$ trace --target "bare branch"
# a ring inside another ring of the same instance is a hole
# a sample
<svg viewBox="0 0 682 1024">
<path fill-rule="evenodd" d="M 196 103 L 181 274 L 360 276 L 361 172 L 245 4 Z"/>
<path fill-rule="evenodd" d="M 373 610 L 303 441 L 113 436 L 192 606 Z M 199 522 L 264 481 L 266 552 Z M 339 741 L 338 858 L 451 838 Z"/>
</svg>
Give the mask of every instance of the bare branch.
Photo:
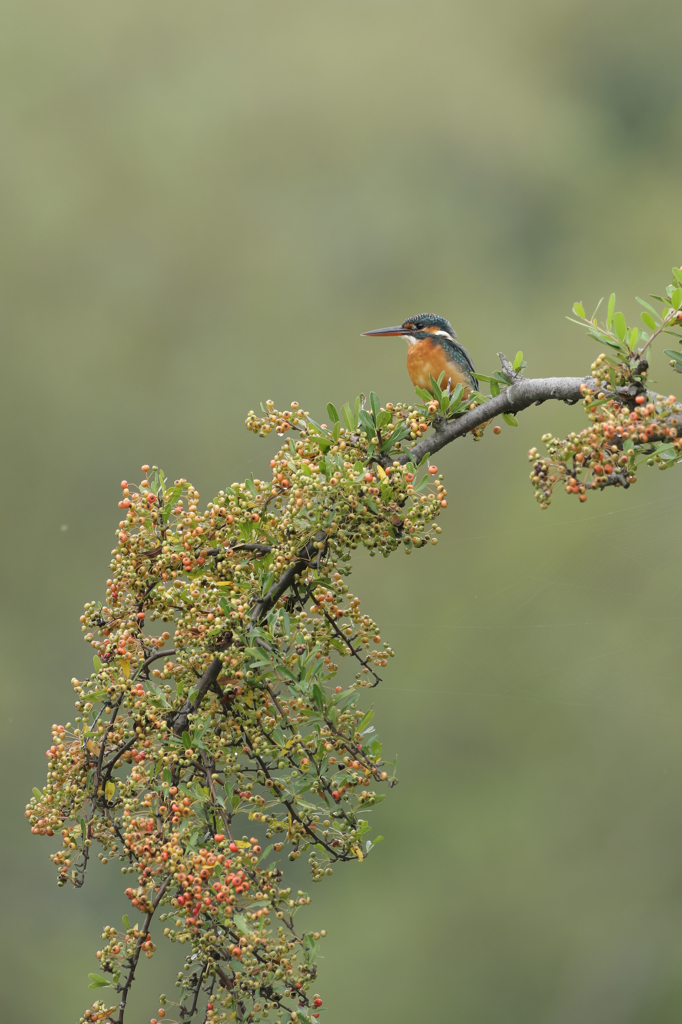
<svg viewBox="0 0 682 1024">
<path fill-rule="evenodd" d="M 146 659 L 138 669 L 135 674 L 135 678 L 155 661 L 161 658 L 176 655 L 176 650 L 172 648 L 167 650 L 158 651 Z"/>
</svg>

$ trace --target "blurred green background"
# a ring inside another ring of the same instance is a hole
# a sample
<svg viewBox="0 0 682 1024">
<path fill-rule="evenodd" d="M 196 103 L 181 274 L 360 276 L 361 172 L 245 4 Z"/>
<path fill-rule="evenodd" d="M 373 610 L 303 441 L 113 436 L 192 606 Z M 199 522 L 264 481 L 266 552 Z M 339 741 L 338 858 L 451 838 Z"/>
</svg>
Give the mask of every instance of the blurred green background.
<svg viewBox="0 0 682 1024">
<path fill-rule="evenodd" d="M 315 414 L 373 387 L 384 401 L 411 399 L 402 341 L 362 339 L 360 333 L 429 309 L 451 318 L 482 372 L 493 372 L 497 350 L 526 352 L 529 374 L 584 373 L 598 350 L 563 318 L 576 298 L 590 306 L 614 289 L 628 314 L 637 310 L 632 296 L 659 290 L 682 257 L 680 21 L 676 0 L 368 0 L 348 2 L 15 0 L 4 7 L 0 37 L 0 284 L 2 423 L 2 903 L 0 1017 L 15 1024 L 71 1024 L 90 1002 L 87 981 L 103 924 L 120 921 L 122 882 L 115 865 L 94 871 L 84 891 L 57 890 L 46 841 L 31 837 L 22 814 L 33 784 L 43 785 L 50 723 L 73 717 L 70 680 L 92 664 L 77 623 L 84 601 L 103 597 L 121 478 L 136 479 L 144 461 L 193 480 L 208 501 L 224 483 L 264 471 L 274 446 L 245 432 L 244 415 L 262 399 L 298 400 Z M 398 653 L 375 700 L 386 752 L 399 752 L 401 783 L 373 816 L 385 841 L 365 864 L 342 868 L 313 894 L 309 923 L 328 930 L 320 983 L 330 1021 L 381 1024 L 436 1020 L 476 1024 L 673 1024 L 682 1016 L 682 773 L 679 606 L 681 473 L 643 472 L 635 489 L 594 496 L 583 506 L 560 495 L 544 514 L 533 500 L 525 454 L 543 433 L 581 426 L 581 410 L 547 406 L 526 412 L 518 429 L 458 443 L 438 457 L 450 494 L 440 546 L 386 562 L 357 557 L 353 585 Z M 175 950 L 160 945 L 131 1008 L 130 1024 L 147 1024 L 161 988 L 171 993 Z M 665 394 L 680 385 L 659 353 L 652 372 Z"/>
</svg>

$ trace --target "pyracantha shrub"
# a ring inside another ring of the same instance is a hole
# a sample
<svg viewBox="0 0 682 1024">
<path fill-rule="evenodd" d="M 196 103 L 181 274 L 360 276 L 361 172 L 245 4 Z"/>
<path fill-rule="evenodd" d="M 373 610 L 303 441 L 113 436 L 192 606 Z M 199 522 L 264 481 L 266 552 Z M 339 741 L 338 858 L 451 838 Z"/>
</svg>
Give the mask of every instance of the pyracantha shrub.
<svg viewBox="0 0 682 1024">
<path fill-rule="evenodd" d="M 362 861 L 378 840 L 370 841 L 368 813 L 385 796 L 377 789 L 395 784 L 394 765 L 385 762 L 369 711 L 357 707 L 361 688 L 375 686 L 392 650 L 348 586 L 350 552 L 359 545 L 386 556 L 402 544 L 409 551 L 437 538 L 435 520 L 447 502 L 442 480 L 433 466 L 418 479 L 413 464 L 368 467 L 373 449 L 399 455 L 401 441 L 428 425 L 415 408 L 380 406 L 372 394 L 371 411 L 344 409 L 345 427 L 331 406 L 332 428 L 314 423 L 294 402 L 290 411 L 277 412 L 269 401 L 262 417 L 249 414 L 247 427 L 261 434 L 290 435 L 270 463 L 272 477 L 231 484 L 201 511 L 198 492 L 183 479 L 170 484 L 155 466 L 137 487 L 122 481 L 121 518 L 104 601 L 87 602 L 80 623 L 94 651 L 94 672 L 72 682 L 77 697 L 75 722 L 54 726 L 46 788 L 36 791 L 26 811 L 35 834 L 62 836 L 62 849 L 52 855 L 60 884 L 82 885 L 94 849 L 103 863 L 120 863 L 130 907 L 121 927 L 106 926 L 91 987 L 115 987 L 113 1006 L 99 999 L 80 1019 L 122 1021 L 139 958 L 153 956 L 160 933 L 187 947 L 187 962 L 177 981 L 177 998 L 161 997 L 158 1018 L 185 1020 L 199 1010 L 209 1021 L 317 1018 L 323 1005 L 314 988 L 320 930 L 300 930 L 294 918 L 311 897 L 286 885 L 283 864 L 307 854 L 312 880 L 319 883 L 341 861 Z M 339 659 L 346 656 L 356 664 L 355 680 L 346 691 L 334 684 Z"/>
<path fill-rule="evenodd" d="M 87 603 L 80 623 L 95 653 L 90 677 L 72 680 L 77 699 L 75 722 L 53 726 L 46 787 L 36 790 L 25 812 L 35 834 L 62 837 L 62 849 L 52 854 L 60 884 L 82 885 L 93 848 L 102 862 L 120 862 L 129 908 L 121 928 L 107 925 L 90 987 L 115 995 L 96 1000 L 79 1020 L 122 1023 L 139 959 L 153 957 L 159 933 L 187 948 L 186 964 L 176 979 L 176 999 L 161 995 L 156 1021 L 181 1022 L 200 1014 L 203 1021 L 316 1020 L 324 1010 L 315 989 L 317 945 L 326 932 L 299 928 L 295 916 L 311 897 L 286 885 L 285 864 L 307 854 L 312 881 L 322 881 L 339 862 L 364 860 L 381 837 L 370 840 L 368 814 L 396 781 L 395 764 L 385 761 L 371 711 L 358 706 L 362 688 L 374 687 L 393 652 L 347 585 L 353 549 L 359 546 L 386 557 L 401 546 L 407 553 L 438 540 L 437 518 L 447 505 L 447 492 L 428 456 L 462 435 L 480 440 L 487 425 L 498 416 L 513 428 L 518 411 L 551 399 L 582 404 L 590 425 L 562 440 L 545 434 L 549 457 L 529 451 L 536 497 L 546 509 L 558 484 L 584 501 L 589 491 L 633 484 L 640 461 L 668 469 L 682 452 L 682 407 L 673 396 L 664 399 L 647 389 L 647 349 L 658 336 L 682 324 L 682 270 L 674 269 L 660 315 L 643 299 L 645 332 L 628 326 L 612 295 L 604 325 L 576 302 L 573 312 L 610 354 L 601 354 L 585 378 L 526 379 L 522 352 L 487 377 L 491 395 L 445 390 L 433 379 L 431 391 L 416 389 L 422 404 L 380 406 L 376 395 L 340 410 L 327 406 L 331 426 L 317 423 L 294 402 L 285 412 L 270 403 L 247 418 L 247 428 L 265 438 L 273 431 L 284 441 L 270 464 L 271 476 L 226 486 L 202 512 L 197 491 L 182 478 L 171 485 L 155 466 L 136 487 L 122 481 L 121 512 L 104 600 Z M 355 663 L 355 679 L 346 689 L 333 684 L 342 657 Z M 682 351 L 666 350 L 674 369 L 682 373 Z"/>
</svg>

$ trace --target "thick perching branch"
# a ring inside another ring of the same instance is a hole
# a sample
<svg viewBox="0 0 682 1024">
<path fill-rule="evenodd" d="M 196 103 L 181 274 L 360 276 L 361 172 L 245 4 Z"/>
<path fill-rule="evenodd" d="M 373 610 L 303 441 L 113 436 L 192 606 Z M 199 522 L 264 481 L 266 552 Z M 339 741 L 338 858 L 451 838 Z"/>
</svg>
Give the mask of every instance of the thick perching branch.
<svg viewBox="0 0 682 1024">
<path fill-rule="evenodd" d="M 418 465 L 426 455 L 433 455 L 451 442 L 471 432 L 478 427 L 497 416 L 507 413 L 515 414 L 533 405 L 539 405 L 551 399 L 574 405 L 584 397 L 581 388 L 595 386 L 592 376 L 581 377 L 556 377 L 531 379 L 519 378 L 496 397 L 487 401 L 459 417 L 436 426 L 434 435 L 422 440 L 402 455 L 399 460 L 403 465 L 409 461 Z"/>
</svg>

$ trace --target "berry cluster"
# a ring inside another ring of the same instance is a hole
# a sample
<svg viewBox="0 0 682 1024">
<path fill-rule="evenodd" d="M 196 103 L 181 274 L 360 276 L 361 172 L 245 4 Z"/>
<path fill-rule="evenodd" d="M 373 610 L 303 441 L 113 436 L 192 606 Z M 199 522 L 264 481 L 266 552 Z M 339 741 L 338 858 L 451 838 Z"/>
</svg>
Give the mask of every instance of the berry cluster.
<svg viewBox="0 0 682 1024">
<path fill-rule="evenodd" d="M 408 552 L 438 538 L 435 520 L 447 503 L 442 479 L 432 465 L 420 478 L 416 466 L 397 460 L 402 440 L 421 435 L 424 419 L 410 407 L 381 407 L 373 394 L 370 409 L 345 407 L 346 427 L 331 406 L 332 427 L 315 423 L 292 402 L 291 412 L 277 412 L 269 402 L 262 418 L 249 414 L 247 426 L 261 434 L 294 432 L 270 462 L 271 477 L 231 484 L 201 510 L 199 492 L 183 478 L 169 483 L 158 468 L 145 466 L 139 486 L 123 481 L 119 521 L 104 602 L 88 602 L 80 619 L 84 637 L 93 650 L 94 670 L 86 680 L 73 679 L 77 714 L 73 723 L 53 726 L 46 787 L 35 792 L 25 811 L 35 834 L 62 837 L 62 848 L 51 855 L 61 884 L 82 885 L 93 848 L 102 862 L 118 861 L 123 874 L 137 876 L 124 891 L 130 907 L 121 929 L 106 926 L 97 956 L 102 974 L 91 974 L 91 988 L 114 986 L 118 1005 L 94 1004 L 80 1019 L 122 1023 L 139 959 L 154 956 L 153 921 L 158 918 L 169 941 L 188 946 L 187 964 L 177 979 L 177 999 L 162 996 L 156 1020 L 183 1020 L 202 1012 L 204 1021 L 314 1020 L 323 1012 L 320 996 L 311 994 L 322 930 L 299 930 L 295 917 L 311 898 L 284 885 L 281 855 L 293 861 L 307 853 L 313 881 L 322 881 L 338 862 L 362 861 L 373 848 L 366 814 L 384 797 L 376 789 L 397 781 L 372 724 L 373 712 L 356 706 L 361 687 L 375 686 L 393 652 L 346 583 L 352 551 L 359 545 L 386 556 L 401 545 Z M 332 682 L 343 656 L 355 662 L 355 679 L 346 690 Z M 376 463 L 379 451 L 389 460 L 385 468 Z"/>
<path fill-rule="evenodd" d="M 682 324 L 682 269 L 673 268 L 673 283 L 667 287 L 665 298 L 653 296 L 665 305 L 661 316 L 646 301 L 638 300 L 646 308 L 641 318 L 651 332 L 629 327 L 623 314 L 615 311 L 615 294 L 610 297 L 606 322 L 600 325 L 595 315 L 588 320 L 580 303 L 574 304 L 574 312 L 588 328 L 588 334 L 609 347 L 612 354 L 601 353 L 590 367 L 594 386 L 582 386 L 584 410 L 590 422 L 589 426 L 562 439 L 546 434 L 541 438 L 548 450 L 548 457 L 540 456 L 536 447 L 529 449 L 528 459 L 532 464 L 530 479 L 541 507 L 546 510 L 558 485 L 585 502 L 589 492 L 611 486 L 627 488 L 637 480 L 636 469 L 644 462 L 667 470 L 679 461 L 682 450 L 682 407 L 674 395 L 663 397 L 648 390 L 646 352 L 657 336 Z M 682 367 L 682 353 L 665 350 L 667 354 L 680 360 L 671 359 L 672 365 Z"/>
</svg>

